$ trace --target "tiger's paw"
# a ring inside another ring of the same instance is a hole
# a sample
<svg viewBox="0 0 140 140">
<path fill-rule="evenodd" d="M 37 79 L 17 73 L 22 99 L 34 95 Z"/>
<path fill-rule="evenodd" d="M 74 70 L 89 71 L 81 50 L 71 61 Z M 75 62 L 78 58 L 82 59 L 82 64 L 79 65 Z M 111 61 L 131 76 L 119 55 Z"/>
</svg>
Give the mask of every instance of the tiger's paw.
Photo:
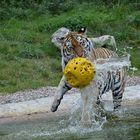
<svg viewBox="0 0 140 140">
<path fill-rule="evenodd" d="M 55 101 L 54 101 L 52 105 L 51 110 L 53 112 L 57 111 L 59 105 L 61 101 L 59 100 Z"/>
</svg>

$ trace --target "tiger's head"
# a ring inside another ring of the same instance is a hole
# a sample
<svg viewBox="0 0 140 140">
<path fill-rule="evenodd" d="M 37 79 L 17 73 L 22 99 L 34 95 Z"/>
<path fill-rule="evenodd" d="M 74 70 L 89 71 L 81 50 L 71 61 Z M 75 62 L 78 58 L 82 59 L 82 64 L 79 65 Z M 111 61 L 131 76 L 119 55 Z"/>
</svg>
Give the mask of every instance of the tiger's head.
<svg viewBox="0 0 140 140">
<path fill-rule="evenodd" d="M 91 41 L 83 34 L 78 32 L 70 32 L 63 38 L 61 38 L 62 43 L 61 52 L 64 65 L 65 65 L 69 62 L 68 61 L 76 57 L 82 57 L 89 58 L 91 56 L 93 45 Z"/>
<path fill-rule="evenodd" d="M 63 27 L 60 28 L 56 31 L 54 32 L 52 36 L 52 41 L 51 39 L 52 43 L 56 44 L 54 45 L 60 49 L 61 49 L 62 45 L 62 39 L 66 37 L 71 31 L 67 28 Z M 81 27 L 78 31 L 77 33 L 81 34 L 86 35 L 87 31 L 86 27 Z"/>
</svg>

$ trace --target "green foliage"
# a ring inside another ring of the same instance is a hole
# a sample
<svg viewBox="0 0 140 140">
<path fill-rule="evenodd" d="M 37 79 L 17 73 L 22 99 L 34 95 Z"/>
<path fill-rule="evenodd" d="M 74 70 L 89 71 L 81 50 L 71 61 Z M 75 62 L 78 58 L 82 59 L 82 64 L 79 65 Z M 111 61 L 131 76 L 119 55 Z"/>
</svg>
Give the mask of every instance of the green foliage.
<svg viewBox="0 0 140 140">
<path fill-rule="evenodd" d="M 140 69 L 140 63 L 139 57 L 140 51 L 140 12 L 139 5 L 137 1 L 127 0 L 122 1 L 118 0 L 99 0 L 86 0 L 88 1 L 80 0 L 71 0 L 73 1 L 65 0 L 36 0 L 26 1 L 20 0 L 1 0 L 0 3 L 1 4 L 0 11 L 1 24 L 0 29 L 0 92 L 13 92 L 21 90 L 32 88 L 38 88 L 42 86 L 49 86 L 47 85 L 55 86 L 58 84 L 62 75 L 61 61 L 61 57 L 60 50 L 54 46 L 51 42 L 51 34 L 59 28 L 63 26 L 75 31 L 79 30 L 79 27 L 86 26 L 88 30 L 88 37 L 95 37 L 107 34 L 112 35 L 116 38 L 117 44 L 120 48 L 120 50 L 127 46 L 133 49 L 129 51 L 132 56 L 132 65 Z M 138 70 L 135 74 L 140 75 L 140 70 Z"/>
<path fill-rule="evenodd" d="M 0 8 L 0 19 L 8 19 L 12 17 L 20 19 L 29 19 L 35 17 L 37 15 L 45 14 L 49 12 L 50 13 L 54 15 L 55 14 L 59 14 L 63 12 L 67 12 L 69 10 L 73 9 L 74 5 L 74 0 L 72 1 L 66 0 L 37 0 L 39 1 L 33 0 L 9 0 L 11 1 L 5 0 L 1 0 L 0 3 L 1 7 Z"/>
<path fill-rule="evenodd" d="M 104 5 L 107 7 L 114 7 L 114 4 L 119 4 L 117 5 L 124 4 L 136 4 L 139 2 L 136 0 L 122 0 L 124 1 L 118 0 L 80 0 L 42 0 L 1 0 L 0 3 L 1 7 L 0 8 L 0 19 L 9 19 L 12 17 L 20 19 L 28 19 L 36 17 L 38 15 L 46 14 L 49 13 L 53 15 L 58 15 L 62 13 L 67 12 L 73 9 L 78 6 L 79 8 L 79 4 L 83 4 L 95 5 L 99 6 Z M 136 5 L 135 8 L 139 8 L 140 7 Z"/>
<path fill-rule="evenodd" d="M 68 29 L 75 31 L 73 30 L 77 31 L 81 28 L 79 27 L 84 27 L 85 26 L 84 22 L 84 18 L 83 20 L 82 16 L 78 15 L 70 17 L 65 21 L 64 26 L 68 28 L 70 28 Z"/>
<path fill-rule="evenodd" d="M 59 14 L 63 12 L 67 12 L 69 10 L 73 9 L 74 5 L 74 2 L 72 1 L 66 0 L 68 1 L 60 0 L 53 0 L 49 2 L 48 3 L 47 8 L 50 13 L 54 15 L 55 14 Z"/>
<path fill-rule="evenodd" d="M 140 52 L 140 48 L 134 48 L 131 50 L 130 51 L 132 64 L 132 67 L 136 67 L 138 69 L 135 74 L 140 75 L 140 57 L 139 56 Z"/>
<path fill-rule="evenodd" d="M 30 45 L 28 45 L 24 46 L 24 49 L 21 49 L 20 53 L 19 51 L 19 57 L 31 59 L 34 58 L 39 59 L 45 57 L 45 53 L 41 50 L 40 46 L 36 46 L 32 45 L 28 46 Z"/>
<path fill-rule="evenodd" d="M 49 56 L 53 58 L 57 58 L 60 59 L 60 50 L 57 49 L 59 48 L 57 48 L 50 43 L 49 44 L 45 45 L 47 44 L 42 45 L 41 50 Z"/>
</svg>

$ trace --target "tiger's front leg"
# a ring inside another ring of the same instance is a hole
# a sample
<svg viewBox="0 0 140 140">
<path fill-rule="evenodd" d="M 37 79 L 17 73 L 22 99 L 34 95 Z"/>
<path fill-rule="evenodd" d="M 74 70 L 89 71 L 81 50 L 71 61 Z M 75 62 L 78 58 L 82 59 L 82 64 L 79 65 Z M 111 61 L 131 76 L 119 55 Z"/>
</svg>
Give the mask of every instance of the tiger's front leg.
<svg viewBox="0 0 140 140">
<path fill-rule="evenodd" d="M 73 87 L 69 87 L 71 86 L 69 85 L 68 84 L 66 81 L 64 76 L 63 76 L 58 86 L 57 91 L 57 95 L 56 95 L 51 107 L 51 111 L 53 112 L 57 111 L 57 109 L 60 104 L 62 99 L 63 99 L 63 95 L 69 90 Z"/>
</svg>

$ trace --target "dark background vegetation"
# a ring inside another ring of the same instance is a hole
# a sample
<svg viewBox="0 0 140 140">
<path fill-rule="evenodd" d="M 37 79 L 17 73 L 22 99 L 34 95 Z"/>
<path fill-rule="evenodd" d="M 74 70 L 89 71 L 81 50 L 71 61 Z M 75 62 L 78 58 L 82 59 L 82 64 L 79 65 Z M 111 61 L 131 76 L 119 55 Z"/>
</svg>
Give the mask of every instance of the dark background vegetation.
<svg viewBox="0 0 140 140">
<path fill-rule="evenodd" d="M 63 26 L 68 28 L 72 30 L 78 30 L 82 26 L 86 26 L 88 29 L 88 37 L 95 37 L 107 34 L 112 35 L 116 38 L 117 44 L 120 50 L 125 48 L 132 56 L 132 65 L 140 69 L 140 4 L 139 0 L 1 0 L 0 3 L 0 71 L 0 92 L 3 93 L 9 92 L 11 93 L 20 90 L 28 89 L 33 88 L 38 88 L 42 86 L 56 86 L 58 83 L 62 75 L 61 64 L 61 56 L 60 52 L 51 42 L 51 34 L 59 28 Z M 139 70 L 135 74 L 140 76 L 140 72 Z M 129 74 L 131 75 L 131 71 Z"/>
</svg>

